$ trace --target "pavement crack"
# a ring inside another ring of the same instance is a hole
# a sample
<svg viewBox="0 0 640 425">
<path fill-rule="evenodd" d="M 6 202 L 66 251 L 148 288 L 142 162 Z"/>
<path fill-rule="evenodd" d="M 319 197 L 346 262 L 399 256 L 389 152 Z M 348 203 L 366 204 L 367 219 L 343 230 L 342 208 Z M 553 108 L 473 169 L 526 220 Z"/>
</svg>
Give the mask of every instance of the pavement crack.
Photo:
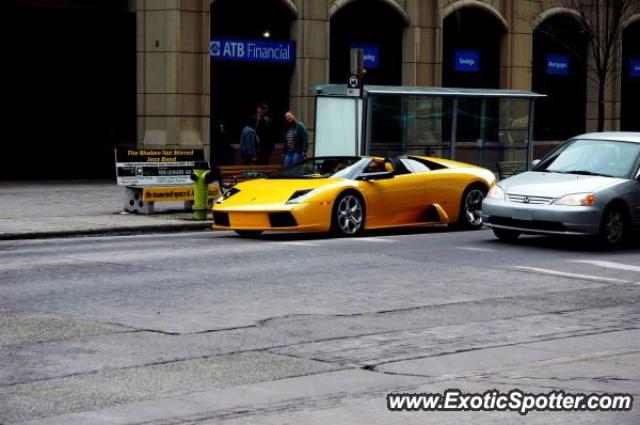
<svg viewBox="0 0 640 425">
<path fill-rule="evenodd" d="M 403 362 L 412 360 L 416 360 L 428 358 L 434 358 L 469 352 L 495 348 L 509 347 L 533 343 L 560 340 L 591 335 L 599 335 L 608 333 L 639 329 L 636 327 L 629 327 L 627 328 L 621 328 L 601 330 L 591 329 L 595 332 L 586 332 L 572 335 L 554 336 L 546 338 L 535 339 L 524 341 L 519 341 L 511 343 L 491 345 L 476 347 L 465 348 L 443 352 L 441 352 L 431 355 L 410 357 L 397 360 L 397 359 L 378 362 L 373 364 L 375 367 L 383 365 Z"/>
<path fill-rule="evenodd" d="M 506 376 L 498 375 L 494 377 L 498 379 L 523 380 L 531 380 L 554 381 L 560 382 L 571 381 L 578 381 L 582 380 L 587 381 L 593 381 L 602 382 L 617 381 L 640 382 L 640 379 L 630 378 L 626 378 L 610 376 L 582 377 L 578 376 L 548 377 L 519 376 Z M 480 375 L 476 377 L 485 377 L 489 378 L 489 375 Z"/>
</svg>

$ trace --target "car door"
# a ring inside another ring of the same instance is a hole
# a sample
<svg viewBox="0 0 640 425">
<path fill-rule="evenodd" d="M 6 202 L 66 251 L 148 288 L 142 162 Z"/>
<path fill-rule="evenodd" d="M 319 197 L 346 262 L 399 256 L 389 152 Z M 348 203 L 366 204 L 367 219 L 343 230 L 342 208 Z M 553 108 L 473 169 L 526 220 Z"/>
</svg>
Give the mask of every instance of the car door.
<svg viewBox="0 0 640 425">
<path fill-rule="evenodd" d="M 413 172 L 420 176 L 421 183 L 424 187 L 424 205 L 428 205 L 438 204 L 448 212 L 447 209 L 451 208 L 455 209 L 460 195 L 459 183 L 456 178 L 456 173 L 447 168 L 436 169 L 432 170 L 424 163 L 411 158 L 407 158 L 402 160 L 407 167 L 411 168 Z"/>
<path fill-rule="evenodd" d="M 423 179 L 418 175 L 411 173 L 395 175 L 391 178 L 361 182 L 360 187 L 367 199 L 367 215 L 368 227 L 404 224 L 417 221 L 420 212 L 424 211 L 425 195 Z"/>
</svg>

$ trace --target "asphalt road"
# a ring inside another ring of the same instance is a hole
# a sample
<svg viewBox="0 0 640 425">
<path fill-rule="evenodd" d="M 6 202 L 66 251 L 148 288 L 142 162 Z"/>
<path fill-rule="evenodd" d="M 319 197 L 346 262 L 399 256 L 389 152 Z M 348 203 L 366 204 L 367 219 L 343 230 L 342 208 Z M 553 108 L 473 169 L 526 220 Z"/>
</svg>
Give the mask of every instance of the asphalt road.
<svg viewBox="0 0 640 425">
<path fill-rule="evenodd" d="M 258 240 L 241 239 L 228 232 L 211 232 L 0 242 L 0 423 L 107 424 L 276 424 L 525 423 L 548 424 L 640 424 L 640 245 L 616 252 L 597 252 L 582 243 L 530 237 L 512 245 L 497 242 L 489 231 L 463 232 L 427 230 L 377 233 L 354 239 L 333 239 L 322 236 L 268 235 Z M 505 392 L 515 388 L 534 393 L 562 390 L 575 393 L 609 392 L 634 394 L 636 400 L 632 412 L 532 412 L 525 416 L 512 412 L 389 412 L 386 408 L 387 392 L 437 392 L 450 388 L 480 393 L 494 388 Z"/>
</svg>

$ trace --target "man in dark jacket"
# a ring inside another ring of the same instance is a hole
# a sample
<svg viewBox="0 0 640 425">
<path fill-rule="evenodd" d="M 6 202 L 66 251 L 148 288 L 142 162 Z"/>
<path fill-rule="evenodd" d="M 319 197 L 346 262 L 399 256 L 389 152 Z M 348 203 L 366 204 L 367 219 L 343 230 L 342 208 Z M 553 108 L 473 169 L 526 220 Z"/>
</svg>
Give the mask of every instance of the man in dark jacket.
<svg viewBox="0 0 640 425">
<path fill-rule="evenodd" d="M 268 164 L 274 148 L 273 131 L 272 119 L 269 116 L 269 109 L 267 103 L 260 103 L 256 110 L 256 126 L 255 126 L 257 135 L 260 141 L 260 150 L 258 158 L 258 164 Z"/>
<path fill-rule="evenodd" d="M 297 120 L 294 114 L 290 110 L 284 114 L 285 122 L 285 128 L 283 142 L 283 169 L 301 162 L 306 158 L 306 153 L 308 145 L 308 133 L 303 123 Z"/>
<path fill-rule="evenodd" d="M 253 165 L 257 163 L 260 147 L 260 142 L 255 128 L 256 122 L 256 117 L 254 116 L 247 121 L 241 135 L 240 144 L 241 154 L 245 165 Z"/>
</svg>

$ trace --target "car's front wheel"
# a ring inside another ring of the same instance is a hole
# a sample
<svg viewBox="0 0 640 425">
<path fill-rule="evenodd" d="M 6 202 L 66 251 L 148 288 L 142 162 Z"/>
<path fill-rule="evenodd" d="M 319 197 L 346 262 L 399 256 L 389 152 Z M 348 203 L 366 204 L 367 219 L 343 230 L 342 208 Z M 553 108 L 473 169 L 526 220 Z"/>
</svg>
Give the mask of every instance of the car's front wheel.
<svg viewBox="0 0 640 425">
<path fill-rule="evenodd" d="M 600 245 L 606 248 L 616 248 L 624 244 L 629 234 L 630 226 L 622 208 L 618 206 L 611 206 L 605 212 L 601 224 L 599 238 Z"/>
<path fill-rule="evenodd" d="M 336 200 L 332 212 L 332 232 L 339 236 L 355 236 L 361 234 L 364 229 L 365 219 L 365 207 L 362 198 L 358 195 L 352 192 L 342 193 Z"/>
<path fill-rule="evenodd" d="M 475 185 L 477 186 L 472 186 L 466 189 L 462 197 L 460 212 L 460 218 L 458 224 L 462 227 L 468 229 L 478 229 L 482 227 L 483 221 L 481 210 L 482 203 L 487 192 L 486 188 Z"/>
<path fill-rule="evenodd" d="M 494 234 L 499 240 L 507 242 L 514 242 L 519 238 L 520 234 L 519 232 L 511 230 L 493 228 L 495 229 L 492 229 Z"/>
</svg>

